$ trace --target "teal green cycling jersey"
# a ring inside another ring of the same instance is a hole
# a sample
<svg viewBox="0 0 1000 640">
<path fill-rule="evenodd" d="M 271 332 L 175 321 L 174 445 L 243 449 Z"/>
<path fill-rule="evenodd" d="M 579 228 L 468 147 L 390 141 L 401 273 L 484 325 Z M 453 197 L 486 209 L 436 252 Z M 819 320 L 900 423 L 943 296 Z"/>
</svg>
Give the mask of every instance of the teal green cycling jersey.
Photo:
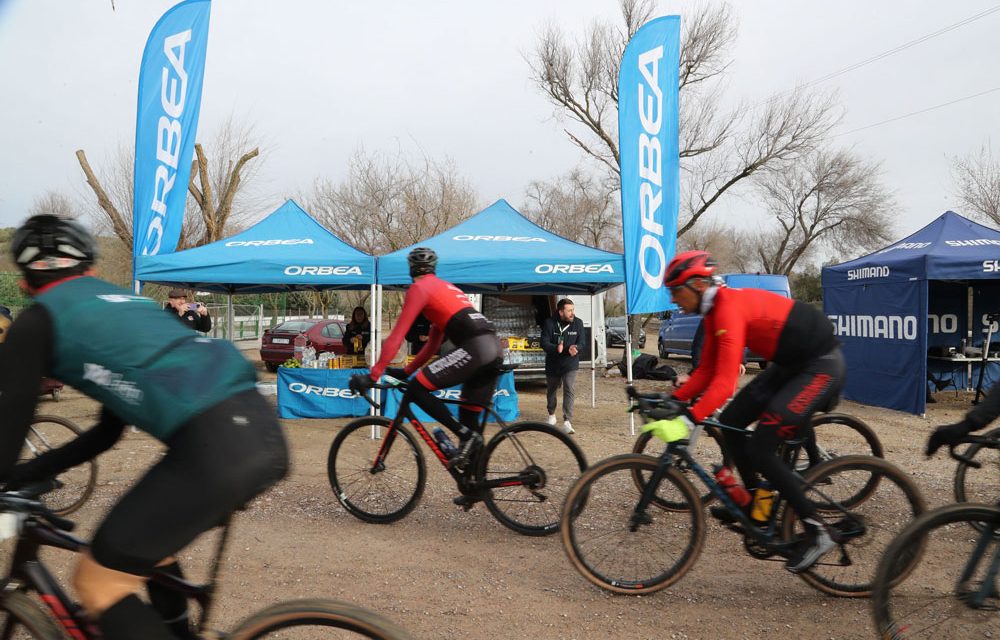
<svg viewBox="0 0 1000 640">
<path fill-rule="evenodd" d="M 165 441 L 189 419 L 235 394 L 255 387 L 256 373 L 252 366 L 229 341 L 203 337 L 163 311 L 156 302 L 96 278 L 80 277 L 61 282 L 37 295 L 35 301 L 46 308 L 52 320 L 54 333 L 50 368 L 52 375 L 100 402 L 121 419 Z"/>
</svg>

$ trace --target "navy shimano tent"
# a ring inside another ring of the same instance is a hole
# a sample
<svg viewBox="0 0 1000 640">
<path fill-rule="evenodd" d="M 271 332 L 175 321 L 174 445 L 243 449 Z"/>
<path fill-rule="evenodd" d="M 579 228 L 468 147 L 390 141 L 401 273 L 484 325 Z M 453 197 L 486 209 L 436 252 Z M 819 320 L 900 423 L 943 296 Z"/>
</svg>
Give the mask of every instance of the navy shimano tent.
<svg viewBox="0 0 1000 640">
<path fill-rule="evenodd" d="M 501 199 L 479 213 L 435 236 L 378 258 L 378 283 L 388 288 L 403 288 L 411 283 L 406 255 L 416 246 L 432 247 L 439 255 L 438 275 L 469 293 L 514 293 L 533 294 L 556 293 L 583 293 L 591 295 L 622 283 L 624 278 L 623 255 L 582 245 L 547 231 L 532 222 Z"/>
<path fill-rule="evenodd" d="M 939 347 L 933 353 L 957 352 L 957 356 L 943 355 L 930 366 L 972 368 L 975 364 L 961 359 L 963 345 L 983 346 L 988 314 L 1000 311 L 1000 231 L 973 222 L 949 210 L 919 231 L 873 254 L 822 269 L 824 310 L 833 323 L 844 347 L 848 368 L 845 396 L 855 401 L 920 414 L 925 411 L 929 347 Z M 988 383 L 1000 378 L 1000 363 L 993 362 L 986 368 Z M 990 347 L 991 354 L 1000 342 L 1000 335 Z M 967 375 L 961 379 L 969 386 Z"/>
<path fill-rule="evenodd" d="M 292 200 L 288 200 L 266 218 L 243 232 L 210 244 L 174 253 L 152 256 L 139 256 L 136 272 L 139 281 L 228 294 L 282 292 L 296 290 L 363 289 L 371 287 L 375 281 L 375 259 L 342 241 L 322 226 Z"/>
</svg>

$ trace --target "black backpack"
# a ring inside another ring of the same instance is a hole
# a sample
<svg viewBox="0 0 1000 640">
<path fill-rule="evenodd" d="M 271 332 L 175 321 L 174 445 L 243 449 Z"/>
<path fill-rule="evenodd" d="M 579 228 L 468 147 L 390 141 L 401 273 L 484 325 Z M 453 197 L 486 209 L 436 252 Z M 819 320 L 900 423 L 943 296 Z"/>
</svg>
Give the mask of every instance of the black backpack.
<svg viewBox="0 0 1000 640">
<path fill-rule="evenodd" d="M 676 379 L 677 375 L 676 371 L 670 365 L 658 365 L 658 358 L 650 354 L 640 354 L 633 362 L 633 376 L 634 380 L 645 379 L 668 381 Z M 618 363 L 618 366 L 622 376 L 626 376 L 626 366 L 624 360 Z"/>
</svg>

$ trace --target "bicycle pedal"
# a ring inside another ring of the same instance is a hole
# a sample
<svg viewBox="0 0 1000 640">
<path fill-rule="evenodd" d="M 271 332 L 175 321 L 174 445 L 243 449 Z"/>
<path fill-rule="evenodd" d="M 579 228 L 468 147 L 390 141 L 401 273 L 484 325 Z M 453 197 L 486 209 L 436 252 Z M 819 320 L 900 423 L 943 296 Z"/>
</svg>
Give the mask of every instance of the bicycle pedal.
<svg viewBox="0 0 1000 640">
<path fill-rule="evenodd" d="M 731 531 L 740 535 L 745 536 L 746 534 L 743 527 L 738 523 L 722 523 L 723 527 Z"/>
<path fill-rule="evenodd" d="M 482 501 L 483 497 L 476 495 L 462 495 L 454 497 L 452 501 L 455 505 L 463 507 L 463 510 L 467 512 L 478 502 Z"/>
</svg>

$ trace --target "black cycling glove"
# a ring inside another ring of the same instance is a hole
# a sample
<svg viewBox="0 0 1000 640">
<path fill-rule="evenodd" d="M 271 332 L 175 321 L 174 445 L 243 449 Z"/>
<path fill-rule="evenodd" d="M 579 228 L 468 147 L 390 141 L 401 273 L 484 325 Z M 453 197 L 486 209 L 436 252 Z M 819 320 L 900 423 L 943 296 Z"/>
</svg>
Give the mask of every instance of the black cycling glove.
<svg viewBox="0 0 1000 640">
<path fill-rule="evenodd" d="M 359 395 L 364 395 L 367 391 L 373 387 L 375 383 L 368 374 L 355 374 L 350 377 L 349 384 L 349 389 Z"/>
<path fill-rule="evenodd" d="M 931 456 L 942 446 L 946 445 L 953 446 L 960 443 L 962 439 L 970 433 L 974 428 L 965 421 L 958 423 L 940 426 L 932 433 L 927 442 L 925 452 L 926 456 Z"/>
</svg>

